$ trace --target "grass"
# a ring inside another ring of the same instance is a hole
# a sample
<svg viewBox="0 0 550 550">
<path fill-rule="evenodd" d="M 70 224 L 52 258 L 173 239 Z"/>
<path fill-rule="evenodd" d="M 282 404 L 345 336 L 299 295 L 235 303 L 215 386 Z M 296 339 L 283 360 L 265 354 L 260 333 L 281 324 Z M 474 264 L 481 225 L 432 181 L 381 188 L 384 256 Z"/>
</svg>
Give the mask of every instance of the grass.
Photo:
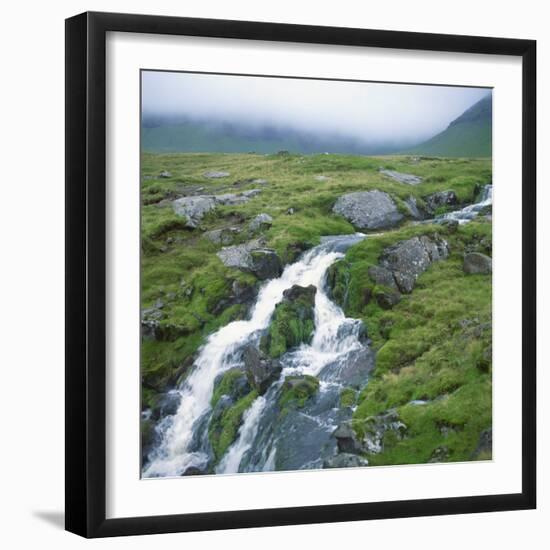
<svg viewBox="0 0 550 550">
<path fill-rule="evenodd" d="M 453 189 L 461 202 L 472 202 L 481 185 L 492 182 L 490 159 L 438 158 L 401 156 L 369 157 L 343 155 L 173 154 L 142 154 L 142 254 L 141 303 L 143 310 L 162 300 L 161 338 L 143 341 L 141 359 L 144 409 L 154 404 L 158 394 L 184 378 L 197 350 L 214 330 L 247 314 L 244 305 L 225 303 L 235 282 L 257 284 L 254 275 L 224 266 L 215 254 L 221 248 L 204 237 L 204 231 L 236 226 L 242 229 L 235 242 L 242 242 L 250 238 L 245 226 L 254 217 L 263 211 L 273 218 L 272 227 L 262 233 L 268 246 L 274 247 L 285 263 L 292 262 L 301 251 L 318 243 L 321 235 L 354 233 L 355 229 L 344 219 L 330 212 L 336 198 L 347 192 L 379 189 L 388 192 L 399 206 L 411 195 L 422 205 L 423 197 L 437 191 Z M 381 236 L 373 235 L 350 249 L 345 258 L 333 267 L 329 276 L 334 279 L 334 296 L 349 316 L 363 319 L 377 354 L 377 366 L 370 383 L 357 395 L 343 391 L 340 406 L 357 405 L 354 421 L 359 431 L 362 419 L 396 407 L 408 429 L 406 439 L 386 442 L 384 453 L 368 458 L 371 464 L 429 460 L 427 454 L 440 445 L 448 446 L 450 459 L 466 459 L 476 445 L 481 430 L 490 426 L 490 367 L 485 356 L 490 343 L 490 329 L 480 335 L 470 326 L 463 328 L 459 321 L 478 318 L 477 325 L 490 321 L 490 276 L 465 276 L 460 267 L 463 252 L 474 248 L 490 254 L 491 224 L 473 222 L 452 233 L 440 226 L 412 225 L 406 220 L 402 226 Z M 389 311 L 380 306 L 376 297 L 387 290 L 372 283 L 368 271 L 385 247 L 418 234 L 438 235 L 449 241 L 452 253 L 448 261 L 436 263 L 419 278 L 415 290 Z M 199 229 L 187 229 L 184 219 L 174 215 L 170 201 L 191 190 L 206 194 L 237 192 L 259 187 L 263 191 L 244 205 L 220 207 L 203 219 Z M 249 395 L 236 403 L 227 414 L 213 444 L 218 453 L 227 448 L 239 427 L 243 413 L 253 400 Z M 381 168 L 415 174 L 425 178 L 419 186 L 402 185 L 378 173 Z M 208 179 L 202 175 L 211 169 L 231 172 L 228 178 Z M 410 400 L 427 398 L 427 405 L 409 405 Z M 251 183 L 256 177 L 268 180 L 266 186 Z M 163 169 L 171 173 L 170 178 L 157 178 Z M 317 174 L 329 177 L 323 181 L 316 181 Z"/>
</svg>

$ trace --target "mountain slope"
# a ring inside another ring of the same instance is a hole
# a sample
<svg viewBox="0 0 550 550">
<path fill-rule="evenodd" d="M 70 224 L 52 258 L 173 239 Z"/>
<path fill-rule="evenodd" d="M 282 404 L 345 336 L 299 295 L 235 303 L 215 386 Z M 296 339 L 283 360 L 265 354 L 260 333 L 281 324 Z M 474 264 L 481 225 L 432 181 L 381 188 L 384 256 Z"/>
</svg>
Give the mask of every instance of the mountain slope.
<svg viewBox="0 0 550 550">
<path fill-rule="evenodd" d="M 450 124 L 444 131 L 425 142 L 409 150 L 410 153 L 434 156 L 455 157 L 490 157 L 492 153 L 492 97 L 489 95 L 472 106 Z"/>
</svg>

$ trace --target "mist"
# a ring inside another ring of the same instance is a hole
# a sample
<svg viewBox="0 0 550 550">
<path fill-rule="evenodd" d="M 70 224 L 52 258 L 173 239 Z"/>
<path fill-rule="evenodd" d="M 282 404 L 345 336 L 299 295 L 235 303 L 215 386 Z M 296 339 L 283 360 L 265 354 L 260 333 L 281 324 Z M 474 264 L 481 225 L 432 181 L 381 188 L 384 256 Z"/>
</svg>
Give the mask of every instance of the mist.
<svg viewBox="0 0 550 550">
<path fill-rule="evenodd" d="M 208 124 L 238 125 L 257 131 L 268 128 L 281 132 L 285 130 L 307 133 L 316 137 L 334 136 L 370 145 L 395 143 L 402 146 L 421 142 L 444 130 L 449 123 L 482 98 L 492 92 L 484 88 L 332 81 L 282 78 L 216 75 L 189 73 L 142 71 L 142 110 L 144 123 L 155 125 L 178 124 L 182 119 Z"/>
</svg>

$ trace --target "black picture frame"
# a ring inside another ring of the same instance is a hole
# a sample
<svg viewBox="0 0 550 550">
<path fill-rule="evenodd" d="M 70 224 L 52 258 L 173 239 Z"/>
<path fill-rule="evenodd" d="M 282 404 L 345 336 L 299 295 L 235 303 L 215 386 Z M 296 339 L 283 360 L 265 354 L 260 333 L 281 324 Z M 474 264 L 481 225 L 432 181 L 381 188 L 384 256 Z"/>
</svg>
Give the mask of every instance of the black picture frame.
<svg viewBox="0 0 550 550">
<path fill-rule="evenodd" d="M 536 41 L 529 40 L 356 29 L 204 19 L 88 12 L 66 20 L 66 462 L 66 529 L 83 537 L 98 537 L 331 522 L 529 509 L 536 507 Z M 357 46 L 503 55 L 521 57 L 523 76 L 522 166 L 523 230 L 522 257 L 522 492 L 511 494 L 301 507 L 106 519 L 106 412 L 106 174 L 105 137 L 106 35 L 108 31 Z"/>
</svg>

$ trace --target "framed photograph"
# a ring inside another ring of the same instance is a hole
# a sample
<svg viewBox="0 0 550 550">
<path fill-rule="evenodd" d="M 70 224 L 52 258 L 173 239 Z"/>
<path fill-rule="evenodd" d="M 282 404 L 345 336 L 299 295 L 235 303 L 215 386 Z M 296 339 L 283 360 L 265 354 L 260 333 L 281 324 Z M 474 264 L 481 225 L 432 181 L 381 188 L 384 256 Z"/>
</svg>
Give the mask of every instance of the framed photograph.
<svg viewBox="0 0 550 550">
<path fill-rule="evenodd" d="M 96 537 L 525 509 L 536 506 L 535 329 L 536 44 L 527 40 L 86 12 L 66 20 L 66 528 L 81 536 Z"/>
</svg>

